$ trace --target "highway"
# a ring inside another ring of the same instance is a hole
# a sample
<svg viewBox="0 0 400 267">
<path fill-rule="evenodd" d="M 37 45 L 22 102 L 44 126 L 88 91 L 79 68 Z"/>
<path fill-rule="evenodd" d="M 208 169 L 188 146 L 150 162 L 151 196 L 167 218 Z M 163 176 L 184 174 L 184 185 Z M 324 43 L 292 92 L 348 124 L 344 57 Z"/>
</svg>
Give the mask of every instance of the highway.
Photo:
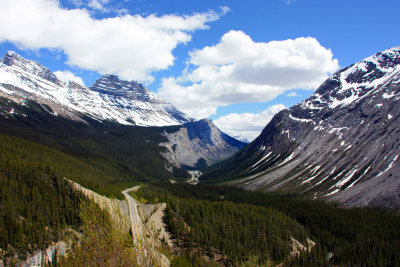
<svg viewBox="0 0 400 267">
<path fill-rule="evenodd" d="M 138 214 L 137 203 L 135 199 L 128 194 L 128 192 L 133 191 L 137 191 L 141 186 L 137 186 L 132 188 L 122 191 L 123 195 L 124 195 L 128 202 L 128 206 L 130 217 L 133 240 L 134 247 L 136 244 L 139 248 L 138 261 L 139 266 L 153 266 L 148 264 L 153 260 L 148 261 L 153 257 L 146 258 L 149 254 L 154 256 L 158 264 L 155 266 L 170 266 L 170 262 L 168 258 L 163 254 L 156 250 L 155 250 L 153 246 L 149 247 L 148 243 L 144 238 L 143 233 L 145 232 L 145 228 Z M 142 247 L 143 242 L 147 244 L 146 246 Z"/>
<path fill-rule="evenodd" d="M 137 186 L 132 188 L 122 191 L 123 195 L 124 195 L 128 202 L 128 206 L 130 217 L 132 230 L 133 242 L 137 244 L 141 250 L 140 238 L 142 233 L 142 223 L 140 218 L 138 214 L 137 205 L 135 199 L 131 197 L 128 193 L 128 192 L 132 191 L 136 191 L 140 188 Z"/>
</svg>

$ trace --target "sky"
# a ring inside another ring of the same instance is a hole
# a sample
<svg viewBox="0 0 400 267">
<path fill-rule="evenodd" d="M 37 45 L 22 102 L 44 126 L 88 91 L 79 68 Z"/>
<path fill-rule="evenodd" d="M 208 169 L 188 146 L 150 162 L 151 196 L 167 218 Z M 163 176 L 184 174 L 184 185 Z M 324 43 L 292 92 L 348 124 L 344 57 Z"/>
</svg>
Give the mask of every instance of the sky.
<svg viewBox="0 0 400 267">
<path fill-rule="evenodd" d="M 298 103 L 311 95 L 325 79 L 338 70 L 385 49 L 400 45 L 400 1 L 396 0 L 206 0 L 199 1 L 175 0 L 0 0 L 0 57 L 11 49 L 26 58 L 37 61 L 51 70 L 62 80 L 73 80 L 88 86 L 104 74 L 116 74 L 122 79 L 139 81 L 161 97 L 196 119 L 209 118 L 222 130 L 231 135 L 245 137 L 250 141 L 254 139 L 277 112 Z"/>
</svg>

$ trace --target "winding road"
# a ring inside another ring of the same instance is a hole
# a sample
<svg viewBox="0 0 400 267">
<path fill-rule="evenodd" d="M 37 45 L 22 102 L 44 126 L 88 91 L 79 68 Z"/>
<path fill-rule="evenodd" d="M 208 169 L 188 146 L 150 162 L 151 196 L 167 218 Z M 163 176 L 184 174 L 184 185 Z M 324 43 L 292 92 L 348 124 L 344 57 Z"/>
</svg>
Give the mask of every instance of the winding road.
<svg viewBox="0 0 400 267">
<path fill-rule="evenodd" d="M 136 191 L 138 190 L 140 186 L 137 186 L 132 188 L 122 191 L 122 193 L 128 201 L 128 205 L 131 223 L 133 240 L 134 244 L 136 241 L 141 251 L 140 238 L 140 237 L 142 233 L 142 223 L 140 218 L 138 214 L 137 205 L 135 199 L 131 197 L 128 193 L 128 192 L 132 191 Z"/>
<path fill-rule="evenodd" d="M 146 244 L 142 249 L 142 244 L 143 240 L 147 244 L 143 236 L 143 232 L 145 232 L 145 228 L 138 214 L 137 203 L 135 199 L 128 194 L 131 191 L 137 191 L 141 186 L 135 186 L 135 187 L 127 189 L 122 192 L 128 202 L 128 207 L 130 216 L 132 233 L 133 239 L 133 244 L 138 246 L 140 251 L 138 255 L 138 262 L 139 266 L 153 266 L 148 264 L 148 259 L 146 259 L 148 253 L 155 256 L 159 263 L 155 266 L 170 266 L 170 262 L 168 258 L 163 254 L 158 251 L 152 246 L 149 248 Z"/>
</svg>

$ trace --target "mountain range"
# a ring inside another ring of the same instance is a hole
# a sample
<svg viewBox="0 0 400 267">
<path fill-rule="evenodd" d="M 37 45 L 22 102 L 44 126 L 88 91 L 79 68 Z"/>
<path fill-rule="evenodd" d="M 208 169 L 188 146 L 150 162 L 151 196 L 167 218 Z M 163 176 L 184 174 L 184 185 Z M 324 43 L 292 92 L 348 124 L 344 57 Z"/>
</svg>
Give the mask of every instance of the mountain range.
<svg viewBox="0 0 400 267">
<path fill-rule="evenodd" d="M 203 183 L 229 182 L 253 190 L 280 191 L 343 202 L 347 206 L 369 205 L 395 207 L 400 205 L 400 167 L 399 163 L 400 143 L 399 121 L 400 117 L 400 47 L 395 47 L 374 55 L 336 72 L 320 86 L 312 96 L 300 103 L 277 114 L 264 129 L 258 138 L 248 145 L 223 133 L 208 119 L 196 121 L 161 99 L 138 82 L 120 80 L 116 75 L 104 75 L 88 88 L 71 81 L 64 82 L 48 69 L 36 62 L 25 59 L 13 52 L 7 52 L 0 62 L 0 114 L 3 118 L 2 132 L 19 136 L 22 128 L 52 140 L 64 149 L 71 149 L 72 145 L 63 143 L 53 135 L 61 128 L 59 120 L 81 123 L 87 134 L 92 134 L 90 128 L 95 128 L 96 133 L 109 133 L 112 128 L 123 129 L 114 134 L 123 136 L 124 143 L 141 131 L 153 137 L 140 141 L 158 145 L 156 151 L 164 160 L 156 159 L 157 164 L 173 173 L 182 168 L 197 169 L 213 165 L 210 171 L 201 177 Z M 131 152 L 121 151 L 118 144 L 115 151 L 110 147 L 100 153 L 98 148 L 94 154 L 103 156 L 110 153 L 124 164 L 131 164 L 121 156 Z M 97 145 L 105 147 L 110 137 L 103 136 Z M 84 153 L 93 153 L 93 147 L 85 144 Z M 12 119 L 19 122 L 19 127 L 10 126 Z M 149 130 L 140 130 L 136 127 L 147 127 Z M 146 150 L 146 144 L 140 144 L 141 148 Z M 68 135 L 68 126 L 63 134 Z M 73 143 L 79 134 L 78 128 Z M 138 164 L 135 169 L 145 167 Z"/>
<path fill-rule="evenodd" d="M 400 206 L 400 101 L 400 47 L 395 47 L 374 55 L 335 73 L 321 85 L 311 97 L 292 107 L 279 112 L 264 129 L 260 136 L 242 150 L 200 178 L 204 182 L 210 183 L 234 180 L 236 184 L 251 190 L 258 189 L 270 191 L 279 190 L 308 196 L 312 198 L 323 198 L 342 202 L 348 206 L 371 205 L 390 207 Z"/>
<path fill-rule="evenodd" d="M 98 79 L 91 87 L 87 88 L 75 82 L 64 82 L 48 69 L 36 62 L 23 58 L 12 51 L 6 53 L 1 61 L 0 70 L 0 90 L 2 95 L 16 102 L 22 103 L 29 99 L 41 104 L 45 104 L 51 108 L 54 115 L 60 115 L 75 120 L 81 120 L 83 115 L 102 121 L 107 120 L 127 125 L 154 126 L 176 125 L 192 121 L 194 120 L 178 110 L 172 105 L 162 100 L 138 82 L 120 80 L 116 75 L 105 75 Z"/>
<path fill-rule="evenodd" d="M 8 104 L 0 105 L 0 114 L 5 118 L 15 118 L 19 120 L 23 117 L 32 116 L 32 113 L 21 107 L 35 103 L 47 112 L 50 117 L 60 117 L 70 120 L 83 123 L 87 125 L 94 121 L 106 124 L 116 124 L 129 126 L 162 127 L 156 132 L 168 140 L 159 144 L 166 150 L 163 154 L 166 160 L 165 165 L 168 170 L 172 170 L 173 166 L 177 168 L 185 167 L 194 168 L 200 166 L 207 166 L 232 155 L 246 144 L 223 133 L 209 120 L 203 120 L 197 121 L 180 111 L 171 104 L 162 100 L 144 86 L 138 82 L 121 80 L 116 75 L 105 75 L 96 80 L 93 85 L 87 88 L 73 81 L 65 82 L 61 80 L 51 71 L 37 62 L 26 59 L 9 50 L 0 61 L 0 96 L 20 107 L 12 107 Z M 179 141 L 175 138 L 179 134 Z"/>
</svg>

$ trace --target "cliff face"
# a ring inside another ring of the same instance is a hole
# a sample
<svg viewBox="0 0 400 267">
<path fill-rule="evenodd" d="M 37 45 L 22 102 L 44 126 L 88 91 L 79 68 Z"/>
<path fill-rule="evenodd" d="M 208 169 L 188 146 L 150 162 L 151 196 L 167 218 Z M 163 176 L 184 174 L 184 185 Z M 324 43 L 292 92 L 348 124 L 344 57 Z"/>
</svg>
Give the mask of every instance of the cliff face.
<svg viewBox="0 0 400 267">
<path fill-rule="evenodd" d="M 231 156 L 245 146 L 245 143 L 239 141 L 223 133 L 208 119 L 204 119 L 199 121 L 187 123 L 180 127 L 175 131 L 163 133 L 170 141 L 160 144 L 166 148 L 166 152 L 162 154 L 169 162 L 175 166 L 185 166 L 195 168 L 207 166 L 227 158 Z"/>
</svg>

